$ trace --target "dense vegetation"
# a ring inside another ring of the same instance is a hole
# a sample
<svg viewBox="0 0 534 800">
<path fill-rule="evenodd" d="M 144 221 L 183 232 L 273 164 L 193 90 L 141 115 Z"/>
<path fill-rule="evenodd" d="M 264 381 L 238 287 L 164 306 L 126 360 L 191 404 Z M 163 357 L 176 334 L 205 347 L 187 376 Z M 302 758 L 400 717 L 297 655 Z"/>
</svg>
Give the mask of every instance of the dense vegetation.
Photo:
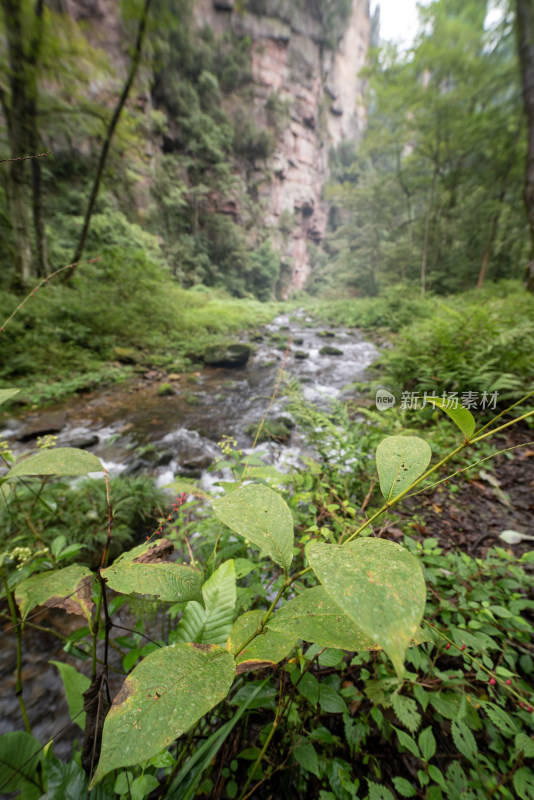
<svg viewBox="0 0 534 800">
<path fill-rule="evenodd" d="M 103 467 L 91 452 L 58 447 L 49 436 L 18 456 L 0 438 L 0 637 L 12 637 L 14 674 L 6 689 L 16 697 L 19 729 L 0 736 L 0 789 L 27 800 L 240 798 L 289 797 L 323 800 L 488 800 L 534 800 L 532 551 L 510 549 L 510 541 L 529 542 L 529 535 L 510 531 L 482 558 L 441 544 L 417 504 L 419 491 L 450 483 L 451 496 L 491 469 L 496 448 L 511 460 L 532 441 L 534 297 L 521 283 L 531 244 L 522 194 L 526 168 L 526 211 L 534 214 L 534 172 L 529 176 L 534 126 L 528 68 L 534 61 L 532 2 L 501 3 L 497 22 L 488 25 L 486 0 L 436 0 L 420 11 L 424 25 L 410 53 L 386 46 L 373 55 L 368 72 L 368 127 L 360 142 L 343 142 L 331 155 L 329 234 L 321 246 L 312 245 L 314 270 L 301 304 L 324 323 L 362 328 L 383 348 L 368 383 L 326 411 L 307 403 L 296 381 L 282 381 L 291 419 L 311 455 L 285 475 L 225 439 L 213 468 L 220 495 L 209 497 L 190 481 L 175 482 L 173 506 L 147 476 L 88 478 Z M 277 314 L 291 275 L 275 244 L 292 231 L 291 213 L 275 232 L 264 227 L 258 181 L 291 118 L 290 104 L 274 93 L 266 100 L 264 127 L 251 119 L 251 40 L 197 25 L 189 0 L 137 0 L 120 4 L 129 54 L 114 64 L 89 33 L 62 13 L 63 3 L 3 0 L 0 4 L 0 153 L 7 178 L 0 188 L 0 333 L 2 348 L 0 403 L 41 403 L 156 367 L 169 373 L 200 369 L 207 346 L 265 322 Z M 72 756 L 64 763 L 32 728 L 24 655 L 31 635 L 56 637 L 64 651 L 57 662 L 69 707 Z M 332 48 L 352 9 L 349 0 L 313 1 L 308 9 L 321 22 L 325 48 Z M 493 424 L 486 407 L 448 408 L 442 397 L 495 396 Z M 292 429 L 278 419 L 265 419 L 256 441 L 287 441 Z M 384 413 L 373 408 L 376 388 L 394 393 L 398 405 Z M 236 12 L 268 13 L 271 2 L 236 2 Z M 433 395 L 423 410 L 398 404 L 404 395 Z M 80 626 L 66 630 L 59 621 L 65 610 L 77 616 Z M 512 429 L 525 434 L 512 444 L 503 438 Z M 498 477 L 487 472 L 501 502 Z M 104 102 L 95 85 L 109 87 Z"/>
</svg>

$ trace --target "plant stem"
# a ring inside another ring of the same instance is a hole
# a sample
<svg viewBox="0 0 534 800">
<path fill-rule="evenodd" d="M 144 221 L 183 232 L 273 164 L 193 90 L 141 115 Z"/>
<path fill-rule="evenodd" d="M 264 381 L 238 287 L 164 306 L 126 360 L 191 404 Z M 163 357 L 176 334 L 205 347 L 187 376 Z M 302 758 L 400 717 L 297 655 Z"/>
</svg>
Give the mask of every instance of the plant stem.
<svg viewBox="0 0 534 800">
<path fill-rule="evenodd" d="M 22 632 L 23 628 L 22 623 L 18 625 L 18 616 L 12 593 L 8 583 L 7 574 L 4 568 L 0 566 L 0 571 L 12 620 L 16 630 L 17 647 L 16 652 L 17 663 L 16 666 L 16 687 L 15 692 L 18 700 L 26 731 L 31 734 L 31 727 L 23 697 L 22 668 Z"/>
</svg>

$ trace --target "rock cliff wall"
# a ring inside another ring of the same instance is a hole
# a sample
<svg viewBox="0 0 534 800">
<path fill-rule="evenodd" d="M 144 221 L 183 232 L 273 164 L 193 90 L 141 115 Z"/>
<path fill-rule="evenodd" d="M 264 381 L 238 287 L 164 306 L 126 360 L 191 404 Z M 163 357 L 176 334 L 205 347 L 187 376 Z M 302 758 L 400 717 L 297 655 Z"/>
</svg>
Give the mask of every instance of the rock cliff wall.
<svg viewBox="0 0 534 800">
<path fill-rule="evenodd" d="M 195 14 L 198 26 L 208 24 L 219 34 L 230 28 L 252 40 L 252 71 L 254 82 L 254 96 L 250 111 L 257 126 L 268 125 L 269 108 L 274 99 L 289 110 L 287 124 L 278 133 L 275 149 L 268 161 L 256 164 L 252 179 L 257 186 L 264 214 L 262 224 L 273 229 L 273 238 L 290 270 L 289 289 L 303 289 L 311 269 L 308 242 L 320 243 L 326 231 L 327 208 L 322 195 L 328 176 L 328 151 L 345 139 L 358 138 L 365 125 L 364 84 L 358 73 L 365 66 L 371 37 L 371 23 L 368 0 L 354 0 L 342 31 L 334 42 L 321 17 L 321 2 L 300 4 L 294 0 L 249 0 L 246 12 L 237 11 L 232 0 L 197 0 Z M 280 227 L 289 229 L 284 236 L 280 232 Z"/>
<path fill-rule="evenodd" d="M 309 242 L 319 244 L 325 235 L 328 209 L 322 195 L 329 176 L 328 157 L 330 148 L 345 139 L 357 139 L 365 127 L 364 83 L 358 72 L 365 66 L 372 33 L 368 0 L 191 0 L 194 24 L 199 31 L 209 26 L 217 38 L 229 33 L 249 39 L 252 77 L 251 96 L 245 112 L 257 129 L 269 129 L 273 134 L 274 146 L 270 155 L 235 164 L 236 190 L 227 196 L 211 198 L 213 211 L 228 215 L 247 231 L 247 238 L 253 247 L 267 229 L 282 258 L 284 277 L 279 290 L 282 295 L 305 286 L 311 267 Z M 58 10 L 66 12 L 77 21 L 86 24 L 86 34 L 92 45 L 105 49 L 114 67 L 116 86 L 90 85 L 90 93 L 106 102 L 122 84 L 128 62 L 127 43 L 116 0 L 53 0 Z M 152 112 L 154 98 L 150 97 L 150 75 L 141 73 L 128 104 Z M 139 204 L 150 203 L 150 168 L 145 157 L 137 192 L 139 216 L 144 216 Z M 155 168 L 158 149 L 165 150 L 164 141 L 147 141 L 145 155 Z M 232 96 L 222 98 L 223 107 L 232 115 Z"/>
</svg>

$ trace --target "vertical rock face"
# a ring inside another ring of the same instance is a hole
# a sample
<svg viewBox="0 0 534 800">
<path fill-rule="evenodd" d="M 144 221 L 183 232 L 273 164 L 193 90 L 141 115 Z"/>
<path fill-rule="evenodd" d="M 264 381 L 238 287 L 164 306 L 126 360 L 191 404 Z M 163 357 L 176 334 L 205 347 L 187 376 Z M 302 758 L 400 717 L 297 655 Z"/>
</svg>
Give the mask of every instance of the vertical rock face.
<svg viewBox="0 0 534 800">
<path fill-rule="evenodd" d="M 284 126 L 279 124 L 275 150 L 268 162 L 257 163 L 253 176 L 264 211 L 262 225 L 273 229 L 273 237 L 290 269 L 291 277 L 288 289 L 303 289 L 310 272 L 309 241 L 320 243 L 326 231 L 327 209 L 322 197 L 322 190 L 328 177 L 328 150 L 345 139 L 358 137 L 365 124 L 365 110 L 363 102 L 363 83 L 358 73 L 365 66 L 371 35 L 369 0 L 353 0 L 349 15 L 337 37 L 325 29 L 320 3 L 285 0 L 249 0 L 246 12 L 238 12 L 230 0 L 196 0 L 196 20 L 199 25 L 210 24 L 217 34 L 231 27 L 238 35 L 249 36 L 252 41 L 252 71 L 254 83 L 254 97 L 250 112 L 257 126 L 266 126 L 269 121 L 269 109 L 278 107 L 288 111 Z M 287 229 L 285 235 L 280 234 L 280 227 Z"/>
<path fill-rule="evenodd" d="M 280 291 L 284 297 L 292 289 L 303 289 L 311 270 L 309 243 L 319 244 L 326 233 L 327 208 L 323 198 L 323 189 L 329 176 L 328 151 L 345 139 L 357 139 L 365 126 L 364 85 L 359 73 L 366 63 L 372 32 L 368 0 L 192 0 L 193 25 L 200 31 L 209 25 L 216 37 L 231 31 L 239 37 L 249 37 L 252 77 L 250 105 L 246 105 L 246 116 L 256 128 L 271 130 L 275 145 L 269 158 L 259 157 L 235 165 L 238 189 L 232 197 L 212 197 L 213 212 L 230 215 L 236 223 L 245 227 L 253 247 L 267 227 L 274 245 L 281 253 L 285 279 Z M 57 11 L 66 12 L 77 21 L 88 24 L 85 34 L 92 45 L 105 50 L 114 68 L 114 86 L 91 79 L 89 94 L 110 106 L 123 82 L 128 63 L 128 38 L 124 32 L 116 0 L 50 0 Z M 130 103 L 147 115 L 153 107 L 149 88 L 150 78 L 145 73 L 141 89 L 139 79 Z M 144 192 L 136 191 L 139 215 L 142 219 L 142 206 L 150 203 L 151 168 L 141 167 L 140 172 L 146 171 Z M 163 144 L 155 140 L 147 143 L 145 154 L 153 167 L 155 151 Z M 223 105 L 232 115 L 233 101 L 231 96 L 222 98 Z M 252 198 L 254 210 L 251 218 L 246 192 Z"/>
</svg>

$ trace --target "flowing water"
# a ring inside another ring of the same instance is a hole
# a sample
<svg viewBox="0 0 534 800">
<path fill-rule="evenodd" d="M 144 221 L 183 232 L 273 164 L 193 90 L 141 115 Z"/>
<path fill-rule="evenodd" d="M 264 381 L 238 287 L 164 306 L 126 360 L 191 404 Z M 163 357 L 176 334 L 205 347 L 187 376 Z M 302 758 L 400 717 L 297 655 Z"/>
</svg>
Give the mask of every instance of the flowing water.
<svg viewBox="0 0 534 800">
<path fill-rule="evenodd" d="M 160 485 L 166 485 L 177 475 L 195 476 L 209 486 L 210 478 L 205 469 L 220 452 L 217 443 L 225 434 L 234 437 L 243 449 L 251 446 L 250 427 L 258 424 L 268 407 L 281 367 L 301 384 L 304 399 L 324 406 L 333 398 L 342 396 L 346 385 L 365 379 L 365 371 L 378 355 L 376 347 L 363 339 L 357 330 L 324 331 L 302 313 L 295 315 L 282 315 L 264 328 L 254 342 L 255 351 L 244 368 L 207 368 L 191 375 L 159 376 L 152 372 L 121 385 L 95 391 L 88 395 L 74 398 L 47 411 L 62 421 L 57 443 L 86 446 L 99 457 L 112 475 L 140 472 L 153 474 Z M 80 669 L 80 663 L 66 657 L 58 640 L 45 633 L 26 630 L 23 645 L 23 674 L 27 706 L 34 733 L 42 742 L 68 723 L 69 718 L 62 687 L 56 668 L 49 664 L 51 660 L 68 661 Z M 9 634 L 0 639 L 0 734 L 23 727 L 15 694 L 14 674 L 16 651 L 15 636 Z M 298 435 L 293 434 L 286 444 L 263 445 L 273 463 L 280 467 L 296 462 L 301 451 Z M 34 422 L 30 413 L 8 422 L 0 436 L 12 442 L 15 449 L 26 447 L 16 441 Z M 53 621 L 67 635 L 82 624 L 81 619 L 54 610 L 44 612 L 46 625 Z M 74 736 L 81 737 L 81 732 L 73 726 L 56 739 L 55 751 L 58 756 L 68 756 Z M 286 416 L 284 397 L 277 398 L 268 417 Z M 158 395 L 158 388 L 164 380 L 174 388 L 174 394 L 167 396 Z M 325 345 L 342 352 L 337 354 L 320 354 Z M 286 349 L 285 341 L 290 336 L 292 344 Z M 125 616 L 121 624 L 129 625 Z"/>
</svg>

